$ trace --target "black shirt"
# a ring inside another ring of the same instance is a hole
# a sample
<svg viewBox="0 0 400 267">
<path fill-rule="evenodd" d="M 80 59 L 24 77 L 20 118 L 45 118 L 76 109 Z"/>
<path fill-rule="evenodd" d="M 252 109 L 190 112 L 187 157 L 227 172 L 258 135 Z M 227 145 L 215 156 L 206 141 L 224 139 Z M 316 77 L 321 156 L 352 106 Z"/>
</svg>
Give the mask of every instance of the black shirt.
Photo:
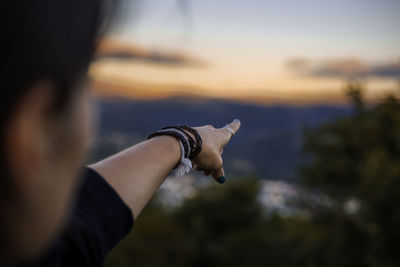
<svg viewBox="0 0 400 267">
<path fill-rule="evenodd" d="M 89 168 L 84 169 L 84 176 L 69 223 L 63 233 L 44 256 L 37 262 L 29 266 L 50 266 L 54 267 L 65 266 L 101 266 L 104 262 L 107 253 L 129 232 L 133 225 L 133 216 L 130 210 L 110 185 L 96 172 Z"/>
</svg>

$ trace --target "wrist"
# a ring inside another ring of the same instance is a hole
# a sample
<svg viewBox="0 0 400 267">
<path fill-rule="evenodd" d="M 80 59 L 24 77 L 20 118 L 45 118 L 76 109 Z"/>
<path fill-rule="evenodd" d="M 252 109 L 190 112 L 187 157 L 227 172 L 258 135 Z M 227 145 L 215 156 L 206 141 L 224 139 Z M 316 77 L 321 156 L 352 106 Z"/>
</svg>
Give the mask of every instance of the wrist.
<svg viewBox="0 0 400 267">
<path fill-rule="evenodd" d="M 177 125 L 179 126 L 173 126 L 165 127 L 149 135 L 148 138 L 149 139 L 159 136 L 167 136 L 176 140 L 180 147 L 181 155 L 180 159 L 177 164 L 173 170 L 173 174 L 176 176 L 182 176 L 188 173 L 192 167 L 192 163 L 191 160 L 193 159 L 200 153 L 202 144 L 202 140 L 200 136 L 196 130 L 187 126 Z"/>
<path fill-rule="evenodd" d="M 166 155 L 166 157 L 171 159 L 171 169 L 175 167 L 180 161 L 182 152 L 181 149 L 180 143 L 178 139 L 172 136 L 166 135 L 159 135 L 161 136 L 156 136 L 150 139 L 160 143 L 158 145 L 161 151 L 159 152 Z"/>
</svg>

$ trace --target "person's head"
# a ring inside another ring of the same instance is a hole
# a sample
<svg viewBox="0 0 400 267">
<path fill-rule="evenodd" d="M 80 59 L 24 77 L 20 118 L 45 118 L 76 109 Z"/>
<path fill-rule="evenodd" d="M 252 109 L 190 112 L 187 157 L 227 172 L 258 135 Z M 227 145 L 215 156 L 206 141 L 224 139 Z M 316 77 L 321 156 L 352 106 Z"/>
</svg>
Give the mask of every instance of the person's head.
<svg viewBox="0 0 400 267">
<path fill-rule="evenodd" d="M 88 93 L 85 87 L 87 70 L 95 49 L 99 34 L 104 22 L 109 4 L 101 0 L 22 0 L 20 1 L 7 1 L 1 4 L 0 19 L 2 38 L 0 53 L 1 60 L 0 67 L 1 94 L 0 135 L 0 242 L 2 242 L 1 261 L 9 257 L 13 259 L 26 259 L 38 255 L 58 233 L 67 214 L 73 193 L 78 181 L 76 174 L 86 147 L 90 125 L 88 102 Z"/>
</svg>

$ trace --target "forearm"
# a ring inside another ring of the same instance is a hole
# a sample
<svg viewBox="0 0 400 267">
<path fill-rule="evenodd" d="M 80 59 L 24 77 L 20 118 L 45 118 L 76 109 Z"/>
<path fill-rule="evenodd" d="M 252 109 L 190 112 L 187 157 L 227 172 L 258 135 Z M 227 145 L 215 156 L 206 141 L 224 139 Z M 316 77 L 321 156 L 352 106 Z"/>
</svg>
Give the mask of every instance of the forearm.
<svg viewBox="0 0 400 267">
<path fill-rule="evenodd" d="M 136 218 L 146 205 L 169 173 L 179 161 L 181 154 L 181 149 L 178 141 L 174 137 L 168 136 L 159 136 L 138 144 L 112 156 L 94 164 L 89 166 L 105 178 L 116 191 L 124 201 L 131 209 Z"/>
</svg>

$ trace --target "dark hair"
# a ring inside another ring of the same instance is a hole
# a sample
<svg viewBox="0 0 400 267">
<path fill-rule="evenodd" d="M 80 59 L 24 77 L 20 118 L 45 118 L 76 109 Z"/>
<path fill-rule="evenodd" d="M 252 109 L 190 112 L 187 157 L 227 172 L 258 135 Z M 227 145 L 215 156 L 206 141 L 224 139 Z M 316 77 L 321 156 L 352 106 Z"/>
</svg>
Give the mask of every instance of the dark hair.
<svg viewBox="0 0 400 267">
<path fill-rule="evenodd" d="M 14 108 L 36 81 L 47 80 L 54 83 L 55 97 L 55 105 L 59 110 L 67 105 L 72 90 L 78 81 L 85 77 L 89 65 L 95 50 L 99 36 L 110 23 L 110 15 L 116 11 L 117 4 L 113 1 L 99 0 L 14 0 L 1 2 L 0 21 L 0 32 L 3 36 L 0 46 L 0 76 L 1 88 L 0 97 L 1 101 L 0 124 L 1 143 L 0 148 L 0 209 L 5 205 L 13 190 L 7 167 L 7 160 L 4 150 L 4 133 L 9 119 L 13 112 Z M 2 218 L 6 214 L 0 214 L 0 239 L 3 239 Z"/>
<path fill-rule="evenodd" d="M 2 90 L 1 94 L 2 104 L 2 111 L 11 110 L 18 100 L 34 82 L 44 79 L 48 79 L 56 84 L 58 93 L 66 96 L 74 83 L 85 73 L 94 51 L 97 38 L 104 16 L 104 1 L 96 0 L 21 0 L 19 1 L 8 1 L 2 5 L 1 24 L 1 33 L 5 37 L 2 44 L 0 70 Z"/>
</svg>

